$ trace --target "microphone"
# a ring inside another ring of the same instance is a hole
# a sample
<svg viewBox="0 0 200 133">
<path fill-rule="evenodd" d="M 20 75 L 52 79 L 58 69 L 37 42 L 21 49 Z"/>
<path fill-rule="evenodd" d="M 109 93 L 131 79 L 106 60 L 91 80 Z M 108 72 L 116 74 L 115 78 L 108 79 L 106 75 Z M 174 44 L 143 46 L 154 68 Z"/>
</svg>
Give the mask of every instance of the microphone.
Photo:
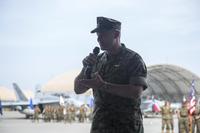
<svg viewBox="0 0 200 133">
<path fill-rule="evenodd" d="M 93 54 L 96 56 L 99 54 L 100 50 L 100 48 L 99 47 L 95 47 L 93 50 Z"/>
<path fill-rule="evenodd" d="M 87 79 L 91 79 L 92 67 L 94 67 L 90 64 L 89 64 L 86 66 L 85 73 Z M 99 53 L 100 51 L 100 48 L 99 47 L 95 47 L 93 50 L 93 53 L 96 57 Z"/>
</svg>

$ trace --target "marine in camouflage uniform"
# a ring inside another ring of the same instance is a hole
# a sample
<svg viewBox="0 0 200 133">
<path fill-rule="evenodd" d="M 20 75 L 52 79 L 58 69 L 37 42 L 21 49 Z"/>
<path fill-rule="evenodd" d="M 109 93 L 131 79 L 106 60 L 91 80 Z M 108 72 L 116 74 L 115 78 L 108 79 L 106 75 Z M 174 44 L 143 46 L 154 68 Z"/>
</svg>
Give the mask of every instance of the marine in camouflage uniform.
<svg viewBox="0 0 200 133">
<path fill-rule="evenodd" d="M 55 113 L 55 119 L 58 123 L 59 121 L 59 107 L 56 107 L 54 111 Z"/>
<path fill-rule="evenodd" d="M 169 102 L 167 101 L 165 101 L 165 105 L 162 107 L 161 107 L 162 121 L 162 133 L 164 133 L 165 126 L 166 128 L 166 133 L 169 133 L 170 132 L 171 124 L 171 111 L 172 111 L 170 107 L 169 106 Z"/>
<path fill-rule="evenodd" d="M 54 119 L 54 106 L 50 106 L 49 104 L 48 109 L 48 119 L 49 121 L 53 121 Z"/>
<path fill-rule="evenodd" d="M 66 105 L 63 109 L 63 118 L 64 116 L 63 120 L 64 118 L 64 123 L 67 123 L 67 117 L 68 119 L 67 114 L 67 109 Z"/>
<path fill-rule="evenodd" d="M 71 104 L 69 109 L 70 113 L 70 117 L 72 122 L 74 122 L 76 119 L 76 108 L 74 104 Z"/>
<path fill-rule="evenodd" d="M 43 114 L 43 118 L 46 123 L 48 120 L 48 106 L 46 105 L 42 113 Z"/>
<path fill-rule="evenodd" d="M 179 133 L 189 133 L 189 118 L 188 103 L 187 102 L 183 102 L 182 105 L 182 106 L 179 110 L 178 121 L 179 119 Z"/>
<path fill-rule="evenodd" d="M 170 110 L 169 108 L 170 112 L 170 128 L 172 133 L 174 133 L 174 118 L 173 117 L 174 111 L 171 107 L 171 103 L 169 101 L 169 106 Z"/>
<path fill-rule="evenodd" d="M 83 61 L 84 67 L 79 75 L 75 80 L 75 92 L 78 94 L 83 93 L 92 87 L 93 91 L 95 105 L 93 113 L 93 120 L 91 129 L 91 133 L 144 133 L 142 115 L 140 108 L 141 100 L 140 96 L 143 90 L 147 88 L 146 78 L 147 74 L 147 70 L 145 64 L 139 54 L 127 48 L 122 44 L 116 44 L 120 46 L 119 47 L 114 43 L 112 44 L 119 48 L 112 56 L 111 52 L 114 48 L 109 49 L 110 43 L 103 43 L 107 38 L 106 36 L 110 36 L 114 33 L 116 37 L 113 41 L 118 41 L 119 34 L 121 23 L 115 20 L 103 17 L 97 17 L 97 28 L 91 32 L 97 32 L 98 40 L 100 44 L 102 50 L 106 50 L 102 54 L 98 55 L 97 59 L 93 67 L 93 73 L 95 73 L 92 77 L 92 79 L 86 79 L 84 72 L 87 68 L 84 63 L 88 61 L 92 58 L 92 54 L 90 57 L 86 57 Z M 108 48 L 109 50 L 105 49 Z"/>
<path fill-rule="evenodd" d="M 45 122 L 50 122 L 52 118 L 51 115 L 52 117 L 52 112 L 51 111 L 52 107 L 49 105 L 45 106 L 45 107 L 43 111 L 44 119 Z"/>
<path fill-rule="evenodd" d="M 40 106 L 36 106 L 34 109 L 34 120 L 38 122 L 39 122 L 39 115 L 41 111 L 39 107 Z"/>
<path fill-rule="evenodd" d="M 70 117 L 72 117 L 71 112 L 71 107 L 70 106 L 72 105 L 68 104 L 67 107 L 67 120 L 70 124 L 72 122 L 72 118 Z"/>
<path fill-rule="evenodd" d="M 63 107 L 62 106 L 58 106 L 57 109 L 56 113 L 57 121 L 58 122 L 62 121 L 64 117 L 63 116 Z"/>
<path fill-rule="evenodd" d="M 196 126 L 196 133 L 200 133 L 200 107 L 197 103 L 195 109 L 195 110 L 193 114 L 194 122 L 193 131 L 191 132 L 195 133 L 194 132 Z"/>
<path fill-rule="evenodd" d="M 53 120 L 51 121 L 55 120 L 55 114 L 54 109 L 55 111 L 54 107 L 55 108 L 54 106 L 49 106 L 49 116 L 50 120 Z"/>
<path fill-rule="evenodd" d="M 92 118 L 93 114 L 92 116 L 93 108 L 94 107 L 89 107 L 89 111 L 88 120 L 91 121 L 92 121 L 93 117 Z"/>
<path fill-rule="evenodd" d="M 86 109 L 85 105 L 81 105 L 81 107 L 79 109 L 79 122 L 84 122 L 86 118 L 86 114 L 87 108 Z"/>
<path fill-rule="evenodd" d="M 64 114 L 63 113 L 64 107 L 62 106 L 59 107 L 60 119 L 61 121 L 64 120 Z"/>
</svg>

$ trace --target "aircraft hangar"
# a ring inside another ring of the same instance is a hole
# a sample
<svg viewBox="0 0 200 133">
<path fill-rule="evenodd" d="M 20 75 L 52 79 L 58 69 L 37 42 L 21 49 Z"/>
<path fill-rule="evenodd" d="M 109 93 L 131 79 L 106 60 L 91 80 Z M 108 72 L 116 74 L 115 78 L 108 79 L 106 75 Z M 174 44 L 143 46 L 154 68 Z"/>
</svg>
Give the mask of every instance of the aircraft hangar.
<svg viewBox="0 0 200 133">
<path fill-rule="evenodd" d="M 146 89 L 143 93 L 143 97 L 152 96 L 159 98 L 161 100 L 167 100 L 171 102 L 182 102 L 184 95 L 186 99 L 187 98 L 191 89 L 190 89 L 192 86 L 192 82 L 194 79 L 195 90 L 196 88 L 196 93 L 195 93 L 198 100 L 200 97 L 200 78 L 196 75 L 189 71 L 183 68 L 173 65 L 155 65 L 153 66 L 149 66 L 148 69 L 147 81 L 148 83 L 148 89 Z"/>
<path fill-rule="evenodd" d="M 148 87 L 143 93 L 143 97 L 145 98 L 148 96 L 153 96 L 157 97 L 161 100 L 167 100 L 173 102 L 182 102 L 184 95 L 187 99 L 191 86 L 192 82 L 193 79 L 195 82 L 195 86 L 197 99 L 199 99 L 200 97 L 200 78 L 196 75 L 188 70 L 178 66 L 165 64 L 161 64 L 163 65 L 157 65 L 149 66 L 148 69 L 148 73 L 147 77 Z M 44 85 L 43 91 L 49 91 L 51 87 L 52 88 L 55 88 L 54 91 L 58 91 L 59 89 L 58 88 L 71 88 L 70 90 L 74 91 L 73 90 L 73 82 L 71 81 L 75 78 L 70 78 L 71 80 L 68 80 L 67 76 L 65 75 L 70 75 L 70 77 L 74 77 L 78 74 L 73 74 L 74 76 L 71 76 L 71 75 L 67 73 L 60 76 L 53 80 L 53 84 L 52 81 L 45 86 Z M 14 94 L 14 92 L 13 92 L 6 88 L 0 86 L 0 99 L 3 100 L 11 100 L 15 99 Z M 68 81 L 67 83 L 71 83 L 72 85 L 71 86 L 63 87 L 66 83 L 66 81 Z M 58 85 L 63 85 L 58 87 L 57 87 Z M 4 95 L 5 96 L 7 97 L 5 99 Z M 46 90 L 44 89 L 46 86 Z M 11 93 L 11 91 L 12 92 L 12 96 Z"/>
</svg>

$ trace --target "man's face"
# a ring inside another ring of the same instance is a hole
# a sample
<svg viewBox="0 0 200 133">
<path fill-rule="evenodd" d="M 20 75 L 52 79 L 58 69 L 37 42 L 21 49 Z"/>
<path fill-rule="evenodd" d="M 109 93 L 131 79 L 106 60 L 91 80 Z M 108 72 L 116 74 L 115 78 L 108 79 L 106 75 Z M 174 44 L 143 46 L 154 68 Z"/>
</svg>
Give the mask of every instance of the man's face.
<svg viewBox="0 0 200 133">
<path fill-rule="evenodd" d="M 109 50 L 113 48 L 114 41 L 115 37 L 115 31 L 111 30 L 108 31 L 98 32 L 97 33 L 97 40 L 101 48 L 101 50 Z"/>
</svg>

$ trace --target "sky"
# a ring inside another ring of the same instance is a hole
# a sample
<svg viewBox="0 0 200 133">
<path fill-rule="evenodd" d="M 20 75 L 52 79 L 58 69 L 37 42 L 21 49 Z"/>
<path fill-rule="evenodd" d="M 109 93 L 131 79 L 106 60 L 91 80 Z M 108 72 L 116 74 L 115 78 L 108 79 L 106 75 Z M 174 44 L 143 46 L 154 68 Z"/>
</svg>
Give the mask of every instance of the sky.
<svg viewBox="0 0 200 133">
<path fill-rule="evenodd" d="M 25 0 L 0 0 L 0 86 L 12 88 L 13 81 L 19 84 L 21 88 L 30 89 L 34 89 L 38 84 L 43 85 L 58 75 L 63 73 L 82 69 L 82 59 L 90 53 L 94 47 L 98 45 L 96 38 L 96 34 L 90 34 L 90 31 L 96 27 L 96 16 L 103 16 L 113 18 L 122 22 L 122 30 L 121 41 L 129 48 L 139 53 L 143 58 L 147 66 L 159 64 L 173 64 L 184 68 L 200 76 L 200 8 L 200 0 L 194 0 L 112 0 Z"/>
</svg>

